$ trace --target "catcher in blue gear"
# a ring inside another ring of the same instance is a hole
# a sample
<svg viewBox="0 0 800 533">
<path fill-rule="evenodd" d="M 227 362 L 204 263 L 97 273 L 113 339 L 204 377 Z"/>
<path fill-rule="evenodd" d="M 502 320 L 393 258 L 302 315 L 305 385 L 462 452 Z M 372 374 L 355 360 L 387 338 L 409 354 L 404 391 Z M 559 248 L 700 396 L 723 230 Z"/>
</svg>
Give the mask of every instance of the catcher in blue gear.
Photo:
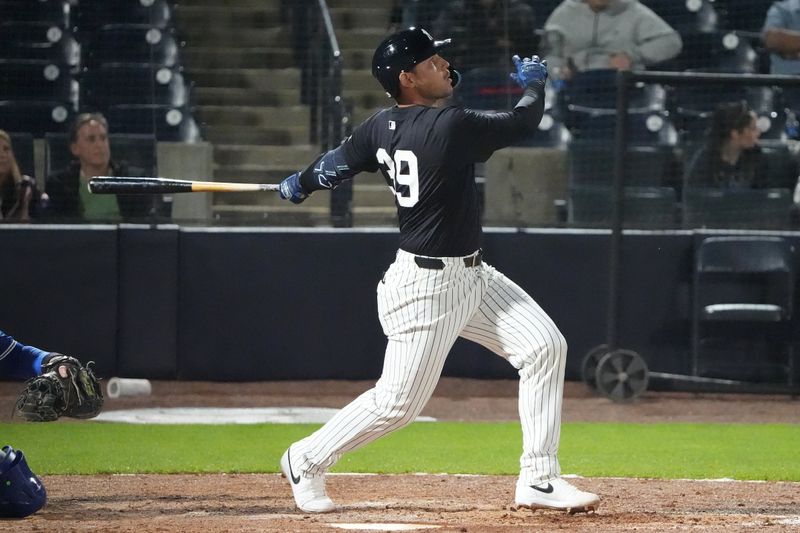
<svg viewBox="0 0 800 533">
<path fill-rule="evenodd" d="M 23 518 L 34 513 L 43 507 L 47 499 L 46 490 L 42 482 L 30 469 L 21 450 L 16 450 L 9 446 L 4 446 L 0 451 L 0 519 L 11 518 Z"/>
<path fill-rule="evenodd" d="M 91 362 L 85 366 L 76 358 L 53 352 L 47 352 L 34 347 L 22 344 L 0 330 L 0 376 L 18 379 L 27 379 L 26 385 L 15 405 L 14 413 L 24 419 L 30 421 L 53 421 L 62 416 L 83 419 L 92 418 L 98 415 L 103 405 L 103 397 L 100 385 L 91 367 Z"/>
</svg>

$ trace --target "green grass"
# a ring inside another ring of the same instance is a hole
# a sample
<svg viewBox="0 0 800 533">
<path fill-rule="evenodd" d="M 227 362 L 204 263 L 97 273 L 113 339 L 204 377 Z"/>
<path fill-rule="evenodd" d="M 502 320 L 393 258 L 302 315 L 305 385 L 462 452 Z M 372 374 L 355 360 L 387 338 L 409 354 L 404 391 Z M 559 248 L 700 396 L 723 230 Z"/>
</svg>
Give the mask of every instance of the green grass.
<svg viewBox="0 0 800 533">
<path fill-rule="evenodd" d="M 278 459 L 288 444 L 312 432 L 319 425 L 293 425 L 275 424 L 212 426 L 206 425 L 141 425 L 69 422 L 49 424 L 0 424 L 0 445 L 9 444 L 24 451 L 34 471 L 45 474 L 224 472 L 278 472 Z M 800 425 L 571 423 L 563 425 L 560 456 L 563 472 L 592 476 L 613 476 L 667 478 L 721 478 L 800 481 Z M 522 432 L 518 423 L 437 423 L 415 423 L 344 457 L 333 470 L 340 472 L 406 473 L 411 472 L 494 474 L 517 474 Z"/>
</svg>

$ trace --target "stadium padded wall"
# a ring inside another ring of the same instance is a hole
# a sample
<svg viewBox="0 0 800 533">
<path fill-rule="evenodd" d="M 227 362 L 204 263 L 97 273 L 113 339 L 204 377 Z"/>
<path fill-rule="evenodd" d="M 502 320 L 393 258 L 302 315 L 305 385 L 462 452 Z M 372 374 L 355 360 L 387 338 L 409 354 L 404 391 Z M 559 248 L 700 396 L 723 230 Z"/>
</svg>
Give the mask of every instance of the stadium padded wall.
<svg viewBox="0 0 800 533">
<path fill-rule="evenodd" d="M 0 328 L 20 341 L 46 350 L 76 355 L 84 361 L 95 361 L 103 376 L 117 368 L 119 258 L 118 231 L 115 226 L 41 226 L 34 228 L 5 226 L 0 231 L 2 304 L 0 308 Z"/>
<path fill-rule="evenodd" d="M 254 228 L 181 228 L 174 226 L 5 226 L 0 229 L 3 258 L 0 265 L 4 306 L 0 307 L 0 328 L 26 343 L 96 361 L 99 375 L 168 379 L 238 381 L 301 379 L 376 379 L 380 373 L 385 342 L 377 316 L 376 285 L 395 255 L 396 231 L 340 230 L 297 231 Z M 606 341 L 608 301 L 609 231 L 562 230 L 490 231 L 485 236 L 484 258 L 528 291 L 556 321 L 569 342 L 567 379 L 579 379 L 582 359 L 590 348 Z M 639 351 L 653 371 L 683 373 L 689 372 L 689 303 L 692 251 L 699 234 L 688 231 L 670 232 L 629 232 L 622 239 L 619 345 Z M 481 347 L 459 340 L 446 363 L 444 375 L 481 378 L 515 378 L 514 368 Z M 800 233 L 785 234 L 800 250 Z"/>
<path fill-rule="evenodd" d="M 177 360 L 178 276 L 178 250 L 179 232 L 177 226 L 154 231 L 144 227 L 121 227 L 118 233 L 119 251 L 119 262 L 118 353 L 116 374 L 123 376 L 169 379 L 174 378 L 177 372 Z"/>
</svg>

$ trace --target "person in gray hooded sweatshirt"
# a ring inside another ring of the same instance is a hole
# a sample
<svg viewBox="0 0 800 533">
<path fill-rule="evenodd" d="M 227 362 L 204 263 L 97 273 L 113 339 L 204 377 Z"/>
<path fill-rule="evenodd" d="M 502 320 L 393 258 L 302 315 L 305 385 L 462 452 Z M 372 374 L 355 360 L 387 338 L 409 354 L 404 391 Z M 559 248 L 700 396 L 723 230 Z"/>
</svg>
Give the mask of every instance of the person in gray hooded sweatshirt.
<svg viewBox="0 0 800 533">
<path fill-rule="evenodd" d="M 635 70 L 643 68 L 678 56 L 682 48 L 681 35 L 650 9 L 636 0 L 564 0 L 551 14 L 544 26 L 547 52 L 548 69 L 559 79 L 568 79 L 577 71 L 600 69 Z"/>
</svg>

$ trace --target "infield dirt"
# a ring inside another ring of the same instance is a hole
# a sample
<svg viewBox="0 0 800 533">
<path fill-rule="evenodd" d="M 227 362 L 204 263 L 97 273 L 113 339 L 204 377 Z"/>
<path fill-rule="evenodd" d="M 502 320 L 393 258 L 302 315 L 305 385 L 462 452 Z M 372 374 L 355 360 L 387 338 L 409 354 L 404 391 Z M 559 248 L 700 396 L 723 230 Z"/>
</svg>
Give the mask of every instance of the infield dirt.
<svg viewBox="0 0 800 533">
<path fill-rule="evenodd" d="M 66 531 L 173 532 L 216 531 L 337 532 L 342 525 L 372 524 L 370 531 L 388 531 L 386 524 L 414 524 L 428 527 L 417 531 L 475 532 L 570 531 L 655 531 L 700 529 L 706 531 L 800 531 L 800 483 L 577 478 L 572 481 L 581 488 L 599 493 L 604 498 L 598 513 L 571 515 L 561 512 L 518 510 L 512 508 L 514 476 L 401 475 L 331 475 L 328 482 L 329 494 L 341 507 L 336 513 L 316 516 L 305 515 L 295 510 L 287 482 L 275 474 L 43 476 L 50 500 L 45 508 L 25 520 L 0 522 L 0 531 Z M 621 405 L 593 395 L 581 383 L 567 383 L 563 421 L 800 423 L 800 403 L 785 396 L 722 395 L 648 392 L 635 403 Z M 370 382 L 329 381 L 249 383 L 155 382 L 151 396 L 107 401 L 106 410 L 139 407 L 215 406 L 236 407 L 306 406 L 340 407 L 371 386 Z M 444 378 L 423 414 L 445 420 L 516 420 L 516 383 L 512 381 L 481 381 Z M 1 382 L 0 405 L 12 406 L 21 384 Z M 0 421 L 10 421 L 10 409 L 0 409 Z"/>
</svg>

